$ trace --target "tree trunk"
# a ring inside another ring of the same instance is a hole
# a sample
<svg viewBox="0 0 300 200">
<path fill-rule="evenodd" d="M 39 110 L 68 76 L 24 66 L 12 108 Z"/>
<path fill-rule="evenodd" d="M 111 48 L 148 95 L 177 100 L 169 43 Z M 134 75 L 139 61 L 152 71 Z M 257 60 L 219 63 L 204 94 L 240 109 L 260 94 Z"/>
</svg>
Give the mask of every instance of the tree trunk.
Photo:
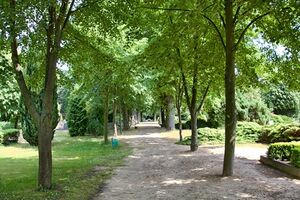
<svg viewBox="0 0 300 200">
<path fill-rule="evenodd" d="M 182 123 L 181 114 L 181 110 L 180 106 L 177 106 L 178 121 L 179 123 L 179 141 L 181 142 L 183 140 L 182 135 Z"/>
<path fill-rule="evenodd" d="M 123 128 L 124 130 L 128 130 L 130 129 L 129 120 L 129 114 L 128 110 L 124 104 L 123 105 L 122 113 L 123 117 Z"/>
<path fill-rule="evenodd" d="M 233 11 L 233 0 L 226 0 L 225 5 L 226 29 L 226 59 L 225 82 L 225 94 L 226 100 L 225 123 L 225 148 L 223 170 L 223 176 L 229 176 L 233 175 L 234 157 L 235 146 L 235 142 L 236 132 L 235 134 L 236 126 L 236 116 L 235 93 L 235 77 L 234 56 L 235 52 L 234 47 L 234 34 Z"/>
<path fill-rule="evenodd" d="M 167 108 L 168 106 L 167 113 L 168 118 L 167 123 L 167 130 L 174 130 L 175 128 L 175 112 L 173 103 L 173 99 L 172 96 L 168 96 L 167 99 Z"/>
<path fill-rule="evenodd" d="M 161 109 L 161 125 L 162 127 L 166 127 L 166 125 L 165 112 L 163 106 Z"/>
<path fill-rule="evenodd" d="M 108 112 L 109 106 L 109 99 L 108 94 L 106 94 L 104 100 L 104 113 L 103 111 L 104 116 L 103 114 L 104 120 L 103 128 L 104 130 L 104 142 L 107 143 L 108 143 L 108 114 L 109 110 Z"/>
<path fill-rule="evenodd" d="M 38 130 L 38 149 L 39 161 L 38 182 L 38 187 L 41 189 L 50 189 L 52 185 L 52 145 L 51 145 L 53 133 L 52 124 L 51 119 L 44 118 L 40 123 Z"/>
<path fill-rule="evenodd" d="M 197 112 L 194 110 L 191 114 L 191 143 L 190 147 L 191 151 L 197 151 L 198 147 L 198 142 L 197 125 Z"/>
</svg>

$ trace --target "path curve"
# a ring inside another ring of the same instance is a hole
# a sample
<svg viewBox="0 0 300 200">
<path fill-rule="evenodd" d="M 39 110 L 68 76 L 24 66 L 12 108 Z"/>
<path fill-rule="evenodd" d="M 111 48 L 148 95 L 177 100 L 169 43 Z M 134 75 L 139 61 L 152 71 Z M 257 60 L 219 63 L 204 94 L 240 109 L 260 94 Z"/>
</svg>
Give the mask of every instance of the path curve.
<svg viewBox="0 0 300 200">
<path fill-rule="evenodd" d="M 213 147 L 200 147 L 197 152 L 188 152 L 188 146 L 176 145 L 173 140 L 162 137 L 160 133 L 163 130 L 153 123 L 142 123 L 139 128 L 129 135 L 120 137 L 121 142 L 127 142 L 133 147 L 134 153 L 126 159 L 126 165 L 116 170 L 115 174 L 111 179 L 107 181 L 100 193 L 95 196 L 94 200 L 176 200 L 205 199 L 278 199 L 295 200 L 300 198 L 300 180 L 289 178 L 277 171 L 260 164 L 257 160 L 242 158 L 236 158 L 235 162 L 234 177 L 221 177 L 223 155 L 219 153 L 214 153 Z"/>
</svg>

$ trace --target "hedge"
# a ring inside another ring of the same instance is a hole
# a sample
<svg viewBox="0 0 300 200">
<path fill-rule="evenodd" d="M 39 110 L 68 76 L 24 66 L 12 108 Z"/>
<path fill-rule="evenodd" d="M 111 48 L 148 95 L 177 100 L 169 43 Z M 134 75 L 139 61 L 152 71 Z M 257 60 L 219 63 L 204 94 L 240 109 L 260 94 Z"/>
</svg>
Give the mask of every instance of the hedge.
<svg viewBox="0 0 300 200">
<path fill-rule="evenodd" d="M 293 149 L 298 148 L 300 148 L 300 142 L 280 142 L 282 143 L 277 143 L 271 144 L 268 148 L 267 154 L 268 158 L 284 160 L 290 161 L 292 156 L 292 153 Z"/>
<path fill-rule="evenodd" d="M 300 145 L 299 147 L 295 147 L 292 151 L 291 160 L 291 164 L 298 168 L 300 168 Z"/>
<path fill-rule="evenodd" d="M 19 130 L 17 129 L 8 129 L 4 130 L 0 130 L 0 143 L 4 145 L 7 145 L 11 143 L 17 143 L 19 135 Z"/>
</svg>

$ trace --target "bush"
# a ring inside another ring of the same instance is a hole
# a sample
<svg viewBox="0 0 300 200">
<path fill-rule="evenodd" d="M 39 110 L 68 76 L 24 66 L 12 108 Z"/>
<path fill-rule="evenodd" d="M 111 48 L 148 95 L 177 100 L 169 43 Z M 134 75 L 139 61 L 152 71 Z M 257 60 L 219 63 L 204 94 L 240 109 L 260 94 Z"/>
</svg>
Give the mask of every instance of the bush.
<svg viewBox="0 0 300 200">
<path fill-rule="evenodd" d="M 300 168 L 300 147 L 294 147 L 293 151 L 292 149 L 291 160 L 291 164 L 298 168 Z"/>
<path fill-rule="evenodd" d="M 219 98 L 214 98 L 208 101 L 206 105 L 207 105 L 205 109 L 208 111 L 206 111 L 207 115 L 207 123 L 206 127 L 217 128 L 223 126 L 224 126 L 225 120 L 225 106 L 224 101 L 225 101 L 223 97 Z"/>
<path fill-rule="evenodd" d="M 254 122 L 238 122 L 237 125 L 237 131 L 236 133 L 237 137 L 237 141 L 244 142 L 254 142 L 258 141 L 260 135 L 262 131 L 263 126 L 260 125 Z"/>
<path fill-rule="evenodd" d="M 260 91 L 256 89 L 250 88 L 249 90 L 245 92 L 237 91 L 236 96 L 237 115 L 237 119 L 240 121 L 244 121 L 255 122 L 262 125 L 267 123 L 270 119 L 270 114 L 271 114 L 270 110 L 263 100 L 261 96 Z"/>
<path fill-rule="evenodd" d="M 258 139 L 258 142 L 265 143 L 270 144 L 268 143 L 283 142 L 300 141 L 300 125 L 292 124 L 278 124 L 280 125 L 276 125 L 268 126 L 264 127 L 261 132 Z"/>
<path fill-rule="evenodd" d="M 280 115 L 273 114 L 269 115 L 271 116 L 270 122 L 271 121 L 275 124 L 290 124 L 294 122 L 294 119 L 284 115 Z"/>
<path fill-rule="evenodd" d="M 4 145 L 7 145 L 11 143 L 17 143 L 19 135 L 19 130 L 17 129 L 8 129 L 4 130 L 0 130 L 0 143 Z"/>
<path fill-rule="evenodd" d="M 82 98 L 74 94 L 72 94 L 69 99 L 68 105 L 67 116 L 67 122 L 69 130 L 69 133 L 71 137 L 76 136 L 83 135 L 87 132 L 87 128 L 88 122 L 87 113 L 85 109 L 85 103 Z"/>
<path fill-rule="evenodd" d="M 296 94 L 288 90 L 285 86 L 281 85 L 279 86 L 273 87 L 271 90 L 264 95 L 265 102 L 267 103 L 268 107 L 272 108 L 274 113 L 276 114 L 285 115 L 292 117 L 297 115 L 298 111 L 299 104 L 298 102 L 299 100 Z"/>
<path fill-rule="evenodd" d="M 289 161 L 291 160 L 292 152 L 295 147 L 299 148 L 300 146 L 300 142 L 280 142 L 282 143 L 277 143 L 271 144 L 268 148 L 267 154 L 268 158 L 277 159 L 285 160 Z"/>
<path fill-rule="evenodd" d="M 38 132 L 37 128 L 32 119 L 27 109 L 23 104 L 23 100 L 21 98 L 20 114 L 21 112 L 21 119 L 20 119 L 23 132 L 23 137 L 29 144 L 33 146 L 37 146 L 38 144 Z M 56 92 L 55 92 L 53 104 L 52 117 L 52 123 L 53 133 L 52 140 L 54 135 L 54 130 L 56 127 L 59 120 L 58 110 L 57 103 L 57 97 Z M 43 91 L 39 95 L 35 94 L 34 96 L 36 107 L 41 111 Z"/>
</svg>

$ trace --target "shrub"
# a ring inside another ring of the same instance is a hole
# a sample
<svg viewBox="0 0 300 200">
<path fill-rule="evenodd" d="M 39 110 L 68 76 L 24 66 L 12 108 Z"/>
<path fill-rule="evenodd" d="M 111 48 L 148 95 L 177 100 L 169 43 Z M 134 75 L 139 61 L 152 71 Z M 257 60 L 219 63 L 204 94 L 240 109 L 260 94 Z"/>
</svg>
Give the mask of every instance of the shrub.
<svg viewBox="0 0 300 200">
<path fill-rule="evenodd" d="M 244 121 L 255 122 L 262 125 L 267 123 L 270 119 L 270 114 L 271 114 L 270 110 L 263 100 L 261 96 L 260 91 L 256 89 L 250 88 L 249 90 L 245 92 L 241 92 L 240 90 L 237 90 L 236 97 L 237 115 L 237 119 L 240 121 Z"/>
<path fill-rule="evenodd" d="M 75 136 L 84 135 L 87 131 L 87 125 L 88 121 L 87 117 L 87 113 L 85 109 L 85 103 L 81 97 L 77 95 L 73 94 L 72 94 L 69 99 L 68 105 L 67 116 L 67 120 L 69 131 L 69 133 L 71 137 Z"/>
<path fill-rule="evenodd" d="M 0 130 L 0 143 L 4 145 L 7 145 L 11 143 L 17 143 L 19 135 L 19 130 L 17 129 L 8 129 L 4 130 Z"/>
<path fill-rule="evenodd" d="M 282 143 L 277 143 L 271 144 L 268 148 L 267 154 L 268 158 L 277 159 L 285 160 L 285 159 L 289 161 L 291 160 L 292 150 L 296 147 L 300 147 L 300 142 L 280 142 Z"/>
<path fill-rule="evenodd" d="M 238 122 L 237 125 L 237 131 L 236 133 L 237 137 L 237 141 L 244 142 L 254 142 L 258 141 L 258 139 L 262 131 L 263 126 L 260 125 L 254 122 Z"/>
<path fill-rule="evenodd" d="M 293 151 L 292 149 L 291 160 L 291 164 L 295 166 L 296 167 L 300 168 L 300 146 L 298 147 L 294 147 Z"/>
<path fill-rule="evenodd" d="M 270 114 L 271 118 L 270 120 L 275 124 L 290 124 L 294 122 L 293 118 L 287 117 L 289 116 L 281 115 L 271 114 L 271 116 Z"/>
<path fill-rule="evenodd" d="M 291 116 L 295 116 L 298 112 L 298 100 L 299 102 L 297 95 L 288 90 L 285 86 L 281 85 L 271 88 L 271 90 L 264 95 L 265 102 L 267 103 L 268 107 L 272 108 L 274 113 L 277 114 Z"/>
<path fill-rule="evenodd" d="M 207 123 L 206 127 L 217 128 L 223 126 L 225 122 L 225 109 L 224 98 L 222 97 L 218 98 L 214 98 L 208 101 L 207 100 L 207 105 L 205 109 L 208 111 L 206 111 L 207 115 Z"/>
<path fill-rule="evenodd" d="M 38 132 L 37 128 L 32 119 L 27 109 L 23 104 L 23 100 L 21 98 L 20 114 L 21 112 L 21 119 L 20 119 L 24 138 L 29 144 L 33 146 L 37 146 L 38 144 Z M 53 104 L 52 117 L 52 123 L 53 133 L 52 140 L 54 135 L 54 130 L 56 127 L 59 119 L 57 103 L 57 97 L 56 92 L 55 92 Z M 41 108 L 43 92 L 42 91 L 39 95 L 35 94 L 33 94 L 35 101 L 36 106 L 39 110 L 40 112 Z"/>
<path fill-rule="evenodd" d="M 285 142 L 296 141 L 300 141 L 300 125 L 292 124 L 278 124 L 280 125 L 276 125 L 268 126 L 264 127 L 261 132 L 258 139 L 258 142 L 265 143 Z"/>
</svg>

